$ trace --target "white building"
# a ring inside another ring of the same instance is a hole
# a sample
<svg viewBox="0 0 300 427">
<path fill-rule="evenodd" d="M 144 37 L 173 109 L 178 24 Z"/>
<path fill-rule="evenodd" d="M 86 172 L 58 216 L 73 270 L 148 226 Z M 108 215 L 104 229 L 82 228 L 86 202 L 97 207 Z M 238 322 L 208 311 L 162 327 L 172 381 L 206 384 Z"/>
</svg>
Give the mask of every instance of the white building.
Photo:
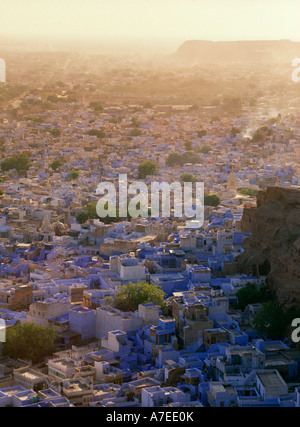
<svg viewBox="0 0 300 427">
<path fill-rule="evenodd" d="M 119 256 L 114 256 L 110 258 L 110 271 L 115 272 L 119 275 L 121 281 L 130 281 L 134 282 L 139 281 L 144 281 L 146 278 L 146 267 L 139 263 L 138 259 L 125 255 Z"/>
<path fill-rule="evenodd" d="M 190 396 L 184 393 L 178 389 L 173 387 L 168 387 L 162 388 L 158 386 L 151 387 L 142 389 L 142 407 L 157 407 L 162 406 L 169 403 L 178 402 L 190 402 Z"/>
<path fill-rule="evenodd" d="M 101 346 L 113 352 L 127 353 L 131 351 L 132 344 L 127 338 L 127 334 L 123 331 L 118 330 L 116 331 L 112 331 L 108 333 L 107 337 L 102 339 L 101 342 Z"/>
</svg>

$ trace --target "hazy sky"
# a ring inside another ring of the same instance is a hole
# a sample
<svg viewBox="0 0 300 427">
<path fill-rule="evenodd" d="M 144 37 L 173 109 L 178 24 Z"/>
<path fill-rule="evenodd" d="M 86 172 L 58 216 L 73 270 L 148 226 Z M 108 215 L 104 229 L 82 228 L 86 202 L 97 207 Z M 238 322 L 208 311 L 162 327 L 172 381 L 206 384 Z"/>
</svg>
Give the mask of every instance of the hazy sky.
<svg viewBox="0 0 300 427">
<path fill-rule="evenodd" d="M 147 39 L 180 40 L 195 39 L 218 40 L 273 39 L 287 38 L 300 41 L 300 0 L 0 0 L 0 37 L 7 36 L 45 37 L 50 39 L 55 36 L 72 38 L 78 36 L 95 37 L 101 39 Z"/>
</svg>

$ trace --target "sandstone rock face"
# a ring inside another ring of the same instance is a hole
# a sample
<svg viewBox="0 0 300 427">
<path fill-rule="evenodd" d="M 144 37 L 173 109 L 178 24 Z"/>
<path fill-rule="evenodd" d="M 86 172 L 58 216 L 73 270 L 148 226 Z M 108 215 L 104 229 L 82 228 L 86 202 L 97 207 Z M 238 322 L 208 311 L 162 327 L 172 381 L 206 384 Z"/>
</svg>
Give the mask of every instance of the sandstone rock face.
<svg viewBox="0 0 300 427">
<path fill-rule="evenodd" d="M 275 294 L 281 306 L 287 309 L 291 307 L 300 308 L 300 190 L 287 188 L 275 187 L 270 187 L 259 193 L 257 197 L 257 206 L 245 208 L 241 226 L 243 231 L 252 233 L 252 235 L 245 244 L 245 252 L 239 256 L 237 260 L 240 271 L 249 274 L 267 274 L 267 282 L 269 287 Z"/>
</svg>

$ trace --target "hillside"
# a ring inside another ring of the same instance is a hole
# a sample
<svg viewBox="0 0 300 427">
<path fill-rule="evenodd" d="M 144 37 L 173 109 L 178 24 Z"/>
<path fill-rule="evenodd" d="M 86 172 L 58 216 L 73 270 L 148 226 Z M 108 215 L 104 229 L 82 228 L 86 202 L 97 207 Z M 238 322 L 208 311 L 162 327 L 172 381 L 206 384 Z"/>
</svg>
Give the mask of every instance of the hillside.
<svg viewBox="0 0 300 427">
<path fill-rule="evenodd" d="M 276 187 L 271 187 L 257 194 L 257 207 L 250 207 L 245 209 L 242 221 L 242 230 L 246 232 L 251 232 L 252 236 L 247 242 L 244 253 L 238 259 L 239 269 L 245 273 L 256 274 L 258 270 L 262 274 L 267 274 L 268 278 L 268 285 L 274 292 L 279 302 L 283 307 L 288 308 L 293 306 L 300 307 L 300 197 L 300 191 L 296 189 L 292 189 Z"/>
<path fill-rule="evenodd" d="M 290 63 L 295 58 L 300 56 L 300 42 L 293 42 L 288 40 L 268 41 L 234 41 L 224 42 L 202 41 L 192 40 L 190 41 L 185 41 L 173 55 L 173 59 L 190 63 L 224 62 L 286 62 Z"/>
</svg>

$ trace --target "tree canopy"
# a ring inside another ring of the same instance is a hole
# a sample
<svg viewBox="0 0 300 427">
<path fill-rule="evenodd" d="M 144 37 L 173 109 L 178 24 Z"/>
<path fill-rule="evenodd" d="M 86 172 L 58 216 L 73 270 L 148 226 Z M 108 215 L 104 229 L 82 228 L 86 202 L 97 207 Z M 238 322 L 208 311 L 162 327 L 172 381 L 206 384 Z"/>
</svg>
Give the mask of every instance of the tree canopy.
<svg viewBox="0 0 300 427">
<path fill-rule="evenodd" d="M 214 195 L 205 195 L 204 198 L 204 204 L 207 206 L 213 206 L 218 207 L 216 206 L 220 205 L 221 201 L 219 197 L 220 196 Z"/>
<path fill-rule="evenodd" d="M 187 151 L 191 151 L 193 147 L 193 142 L 191 141 L 185 141 L 184 146 Z"/>
<path fill-rule="evenodd" d="M 60 167 L 64 165 L 64 164 L 63 160 L 59 158 L 60 159 L 57 159 L 53 160 L 51 164 L 50 165 L 51 168 L 55 171 Z"/>
<path fill-rule="evenodd" d="M 186 174 L 181 175 L 180 179 L 184 182 L 190 182 L 194 183 L 197 182 L 197 177 L 189 173 L 184 173 Z"/>
<path fill-rule="evenodd" d="M 166 162 L 167 166 L 171 167 L 176 166 L 182 166 L 187 163 L 195 164 L 199 163 L 198 164 L 202 163 L 202 160 L 200 155 L 199 154 L 192 151 L 187 151 L 181 155 L 177 153 L 171 153 L 168 157 Z"/>
<path fill-rule="evenodd" d="M 90 219 L 98 219 L 105 224 L 107 224 L 124 221 L 125 220 L 130 220 L 131 218 L 129 214 L 127 214 L 127 217 L 120 217 L 119 215 L 119 211 L 117 208 L 116 213 L 116 217 L 112 218 L 108 216 L 104 218 L 100 218 L 97 213 L 97 204 L 93 202 L 89 202 L 85 208 L 80 212 L 77 214 L 76 219 L 81 225 Z"/>
<path fill-rule="evenodd" d="M 8 157 L 2 162 L 1 166 L 1 170 L 4 172 L 10 170 L 15 169 L 19 172 L 22 171 L 26 171 L 29 169 L 31 165 L 30 160 L 27 154 L 23 153 L 22 154 L 18 154 L 10 157 Z"/>
<path fill-rule="evenodd" d="M 197 133 L 199 138 L 202 138 L 207 135 L 207 131 L 203 129 L 199 130 Z"/>
<path fill-rule="evenodd" d="M 253 197 L 257 196 L 257 195 L 259 192 L 259 190 L 256 190 L 244 188 L 245 189 L 240 189 L 239 192 L 240 194 L 247 195 Z"/>
<path fill-rule="evenodd" d="M 89 107 L 93 109 L 95 113 L 101 113 L 104 109 L 104 108 L 101 102 L 94 101 L 96 102 L 91 102 L 89 105 Z"/>
<path fill-rule="evenodd" d="M 161 288 L 155 285 L 142 281 L 135 283 L 130 283 L 119 287 L 114 299 L 108 299 L 107 302 L 114 307 L 122 311 L 134 311 L 138 309 L 139 304 L 148 303 L 153 303 L 156 305 L 162 306 L 163 304 L 165 294 Z"/>
<path fill-rule="evenodd" d="M 142 135 L 142 131 L 139 128 L 135 127 L 135 128 L 131 130 L 130 135 L 132 137 L 137 137 Z"/>
<path fill-rule="evenodd" d="M 271 295 L 266 286 L 262 286 L 258 287 L 255 284 L 251 283 L 247 283 L 243 288 L 238 291 L 236 295 L 238 300 L 238 304 L 237 304 L 236 308 L 244 310 L 248 304 L 258 303 L 262 303 L 266 302 L 271 299 Z"/>
<path fill-rule="evenodd" d="M 177 153 L 171 153 L 168 157 L 166 162 L 167 166 L 172 167 L 172 166 L 181 165 L 182 162 L 181 157 L 182 156 Z"/>
<path fill-rule="evenodd" d="M 273 131 L 271 128 L 270 130 L 268 126 L 263 126 L 256 130 L 252 138 L 252 141 L 255 142 L 264 142 L 269 135 L 270 137 L 273 133 Z"/>
<path fill-rule="evenodd" d="M 106 138 L 107 135 L 106 134 L 104 130 L 102 129 L 92 129 L 86 133 L 87 135 L 91 136 L 95 136 L 99 139 Z"/>
<path fill-rule="evenodd" d="M 42 362 L 45 357 L 52 355 L 56 348 L 56 344 L 57 334 L 53 328 L 40 326 L 33 323 L 27 323 L 23 324 L 19 323 L 14 326 L 7 329 L 6 336 L 6 341 L 3 345 L 3 354 L 12 358 L 13 359 L 22 359 L 30 361 L 34 364 Z"/>
<path fill-rule="evenodd" d="M 75 170 L 76 169 L 71 169 L 70 173 L 69 173 L 68 177 L 70 181 L 78 180 L 80 175 L 79 171 Z"/>
<path fill-rule="evenodd" d="M 90 219 L 99 219 L 96 209 L 96 204 L 93 202 L 89 202 L 91 203 L 88 203 L 84 210 L 79 213 L 76 218 L 79 223 L 82 224 L 89 220 Z"/>
<path fill-rule="evenodd" d="M 200 147 L 198 151 L 203 154 L 207 154 L 212 150 L 211 146 L 207 145 L 202 146 L 201 149 Z"/>
<path fill-rule="evenodd" d="M 152 161 L 146 161 L 142 163 L 141 163 L 138 168 L 138 176 L 140 179 L 144 179 L 149 175 L 154 175 L 157 173 L 158 167 L 157 163 L 156 163 Z"/>
<path fill-rule="evenodd" d="M 293 319 L 300 318 L 300 310 L 290 309 L 288 311 L 284 311 L 279 305 L 277 301 L 272 300 L 263 304 L 263 308 L 255 317 L 253 321 L 253 325 L 258 333 L 262 336 L 274 339 L 284 339 L 287 335 L 291 325 Z"/>
</svg>

